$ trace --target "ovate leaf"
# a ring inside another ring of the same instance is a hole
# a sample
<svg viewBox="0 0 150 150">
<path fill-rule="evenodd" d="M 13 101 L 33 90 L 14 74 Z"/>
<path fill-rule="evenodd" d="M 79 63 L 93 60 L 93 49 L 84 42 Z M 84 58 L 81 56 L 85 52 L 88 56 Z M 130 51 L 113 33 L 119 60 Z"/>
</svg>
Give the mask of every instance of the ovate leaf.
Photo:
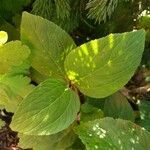
<svg viewBox="0 0 150 150">
<path fill-rule="evenodd" d="M 27 59 L 30 53 L 30 51 L 28 47 L 24 45 L 19 41 L 13 41 L 8 43 L 7 43 L 1 46 L 0 49 L 0 74 L 2 74 L 6 73 L 14 66 L 20 66 L 23 62 L 23 61 Z"/>
<path fill-rule="evenodd" d="M 59 27 L 53 23 L 41 17 L 30 14 L 26 12 L 24 12 L 22 17 L 21 30 L 21 40 L 30 47 L 32 56 L 32 67 L 40 73 L 48 76 L 52 76 L 59 77 L 63 75 L 64 77 L 64 67 L 63 65 L 64 59 L 70 50 L 75 47 L 75 44 L 70 36 L 63 30 Z"/>
<path fill-rule="evenodd" d="M 138 66 L 141 60 L 142 54 L 144 49 L 145 37 L 145 30 L 140 30 L 135 32 L 128 32 L 120 34 L 110 34 L 109 36 L 91 41 L 80 46 L 70 52 L 65 61 L 65 69 L 69 79 L 76 85 L 83 94 L 93 97 L 98 98 L 102 98 L 112 94 L 125 85 L 132 76 L 135 70 Z"/>
<path fill-rule="evenodd" d="M 144 130 L 139 126 L 129 121 L 127 121 L 120 119 L 116 119 L 116 120 L 112 118 L 106 118 L 98 120 L 97 120 L 86 123 L 82 123 L 81 125 L 77 127 L 76 132 L 79 136 L 82 141 L 85 145 L 87 149 L 88 150 L 110 150 L 108 149 L 115 150 L 131 150 L 129 149 L 138 150 L 149 150 L 150 145 L 149 141 L 150 137 L 150 133 L 148 131 Z"/>
<path fill-rule="evenodd" d="M 18 131 L 21 133 L 29 135 L 48 135 L 56 133 L 68 127 L 75 119 L 79 110 L 80 106 L 79 98 L 78 97 L 76 93 L 70 89 L 69 89 L 65 83 L 55 79 L 47 79 L 47 80 L 43 82 L 32 91 L 22 102 L 19 106 L 15 113 L 11 124 L 11 128 L 16 131 Z"/>
<path fill-rule="evenodd" d="M 8 19 L 9 18 L 13 15 L 18 13 L 19 14 L 23 9 L 23 8 L 29 4 L 30 4 L 31 0 L 6 0 L 8 1 L 4 0 L 1 0 L 0 11 L 1 16 L 3 16 L 3 17 Z"/>
<path fill-rule="evenodd" d="M 116 118 L 122 118 L 120 119 L 130 120 L 134 122 L 135 118 L 134 116 L 134 112 L 131 106 L 125 96 L 124 96 L 120 93 L 118 92 L 109 97 L 105 100 L 104 108 L 104 112 L 105 116 Z"/>
<path fill-rule="evenodd" d="M 19 28 L 17 31 L 16 27 L 7 21 L 2 17 L 0 15 L 0 30 L 6 31 L 9 36 L 8 39 L 8 41 L 20 39 L 20 37 Z M 8 1 L 7 2 L 8 4 Z"/>
</svg>

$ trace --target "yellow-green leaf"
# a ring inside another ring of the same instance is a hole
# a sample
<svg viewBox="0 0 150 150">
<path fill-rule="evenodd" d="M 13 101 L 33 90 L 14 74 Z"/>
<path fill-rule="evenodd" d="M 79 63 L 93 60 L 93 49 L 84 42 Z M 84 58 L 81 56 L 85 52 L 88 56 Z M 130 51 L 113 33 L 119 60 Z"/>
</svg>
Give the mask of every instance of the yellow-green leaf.
<svg viewBox="0 0 150 150">
<path fill-rule="evenodd" d="M 65 129 L 66 128 L 76 119 L 78 111 L 79 111 L 80 107 L 80 102 L 77 94 L 68 87 L 67 87 L 66 83 L 55 79 L 49 78 L 36 87 L 21 103 L 15 113 L 12 120 L 11 127 L 14 130 L 24 134 L 31 135 L 47 135 L 54 134 Z"/>
<path fill-rule="evenodd" d="M 140 31 L 121 33 L 123 34 L 111 34 L 103 38 L 97 39 L 84 44 L 76 48 L 72 51 L 69 54 L 66 58 L 65 63 L 65 69 L 69 79 L 77 86 L 82 93 L 88 96 L 98 98 L 102 98 L 112 94 L 124 86 L 133 75 L 141 60 L 142 54 L 144 49 L 145 37 L 145 30 L 138 30 Z"/>
<path fill-rule="evenodd" d="M 24 45 L 19 41 L 11 41 L 13 42 L 9 42 L 5 44 L 0 47 L 0 74 L 4 74 L 10 71 L 12 67 L 16 66 L 20 66 L 29 56 L 30 55 L 30 51 L 28 47 Z"/>
</svg>

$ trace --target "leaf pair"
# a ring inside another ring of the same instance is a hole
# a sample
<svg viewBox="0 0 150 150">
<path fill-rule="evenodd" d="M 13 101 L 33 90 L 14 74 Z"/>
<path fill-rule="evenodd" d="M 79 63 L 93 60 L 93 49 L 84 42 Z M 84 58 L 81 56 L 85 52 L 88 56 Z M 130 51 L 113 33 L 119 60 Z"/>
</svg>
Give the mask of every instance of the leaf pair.
<svg viewBox="0 0 150 150">
<path fill-rule="evenodd" d="M 21 26 L 21 41 L 28 45 L 31 50 L 32 66 L 33 68 L 43 75 L 60 78 L 69 78 L 79 89 L 83 94 L 93 97 L 99 98 L 108 96 L 115 92 L 127 83 L 128 80 L 130 79 L 140 62 L 144 48 L 145 32 L 141 30 L 134 32 L 129 32 L 121 34 L 111 34 L 103 38 L 91 41 L 80 46 L 76 48 L 76 46 L 71 37 L 63 30 L 53 23 L 38 16 L 35 16 L 25 12 L 23 14 Z"/>
<path fill-rule="evenodd" d="M 76 48 L 76 46 L 70 36 L 55 24 L 37 16 L 24 12 L 23 14 L 21 26 L 21 41 L 30 47 L 31 51 L 31 55 L 32 67 L 42 75 L 53 78 L 48 79 L 35 88 L 23 101 L 15 113 L 11 126 L 13 130 L 16 130 L 22 133 L 30 135 L 47 135 L 56 133 L 68 127 L 75 119 L 79 110 L 80 106 L 79 98 L 76 92 L 69 88 L 69 82 L 71 82 L 71 86 L 76 87 L 84 94 L 92 97 L 99 98 L 105 97 L 115 92 L 127 83 L 133 74 L 140 62 L 144 48 L 145 32 L 141 30 L 134 32 L 130 32 L 119 34 L 111 34 L 103 38 L 91 41 Z"/>
</svg>

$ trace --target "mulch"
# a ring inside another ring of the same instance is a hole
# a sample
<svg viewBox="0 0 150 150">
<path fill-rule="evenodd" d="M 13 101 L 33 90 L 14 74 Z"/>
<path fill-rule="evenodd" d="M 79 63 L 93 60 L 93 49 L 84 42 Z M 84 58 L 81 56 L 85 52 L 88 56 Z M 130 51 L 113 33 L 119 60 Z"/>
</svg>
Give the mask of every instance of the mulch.
<svg viewBox="0 0 150 150">
<path fill-rule="evenodd" d="M 17 145 L 19 141 L 19 139 L 17 135 L 17 132 L 12 131 L 9 127 L 9 125 L 11 121 L 11 119 L 13 115 L 13 113 L 9 113 L 4 110 L 1 110 L 0 113 L 0 119 L 1 119 L 6 122 L 5 126 L 0 129 L 0 150 L 22 150 L 21 148 L 17 147 Z"/>
</svg>

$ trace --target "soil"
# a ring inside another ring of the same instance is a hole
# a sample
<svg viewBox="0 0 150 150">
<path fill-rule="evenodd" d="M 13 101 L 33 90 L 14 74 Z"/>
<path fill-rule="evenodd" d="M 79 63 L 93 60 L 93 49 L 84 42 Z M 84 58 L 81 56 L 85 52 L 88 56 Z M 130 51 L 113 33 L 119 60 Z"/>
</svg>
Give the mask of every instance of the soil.
<svg viewBox="0 0 150 150">
<path fill-rule="evenodd" d="M 12 131 L 9 127 L 9 125 L 11 121 L 12 115 L 14 114 L 6 112 L 6 110 L 1 110 L 0 113 L 0 120 L 1 118 L 4 122 L 5 120 L 6 125 L 0 129 L 0 150 L 22 150 L 21 148 L 17 147 L 17 145 L 19 141 L 19 139 L 16 132 Z"/>
</svg>

